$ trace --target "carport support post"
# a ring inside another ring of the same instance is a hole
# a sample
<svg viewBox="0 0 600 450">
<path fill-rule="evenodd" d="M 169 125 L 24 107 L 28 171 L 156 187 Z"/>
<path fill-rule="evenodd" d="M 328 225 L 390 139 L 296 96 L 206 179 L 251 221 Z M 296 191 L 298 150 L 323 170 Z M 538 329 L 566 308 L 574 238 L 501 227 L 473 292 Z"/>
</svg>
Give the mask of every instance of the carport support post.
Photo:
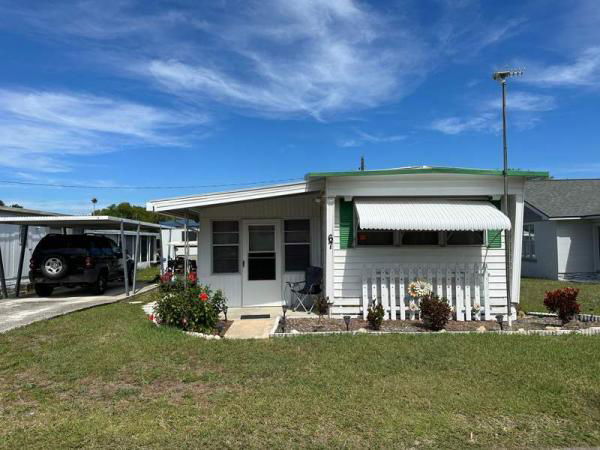
<svg viewBox="0 0 600 450">
<path fill-rule="evenodd" d="M 16 289 L 15 296 L 19 298 L 22 273 L 24 260 L 25 251 L 27 243 L 28 229 L 28 225 L 21 225 L 20 229 L 21 235 L 21 244 L 19 260 L 17 275 L 16 284 Z"/>
<path fill-rule="evenodd" d="M 187 285 L 188 270 L 188 247 L 189 249 L 188 242 L 188 215 L 186 214 L 185 213 L 184 232 L 184 285 L 187 290 L 188 284 Z"/>
<path fill-rule="evenodd" d="M 2 255 L 1 246 L 0 249 L 0 279 L 2 294 L 3 298 L 8 298 L 7 288 L 6 285 L 6 281 L 3 262 Z"/>
<path fill-rule="evenodd" d="M 120 237 L 121 243 L 122 261 L 124 277 L 125 287 L 125 292 L 126 296 L 129 296 L 129 288 L 128 271 L 127 267 L 126 248 L 126 243 L 124 233 L 124 228 L 122 220 L 120 226 Z"/>
<path fill-rule="evenodd" d="M 134 266 L 133 281 L 133 285 L 132 290 L 134 295 L 136 293 L 136 289 L 137 269 L 137 265 L 139 257 L 140 247 L 140 225 L 138 222 L 137 229 L 134 256 Z"/>
<path fill-rule="evenodd" d="M 160 272 L 161 278 L 164 274 L 163 257 L 163 243 L 164 245 L 162 232 L 163 230 L 162 226 L 160 226 L 159 231 L 160 241 L 160 245 L 158 245 L 159 259 L 160 268 Z"/>
</svg>

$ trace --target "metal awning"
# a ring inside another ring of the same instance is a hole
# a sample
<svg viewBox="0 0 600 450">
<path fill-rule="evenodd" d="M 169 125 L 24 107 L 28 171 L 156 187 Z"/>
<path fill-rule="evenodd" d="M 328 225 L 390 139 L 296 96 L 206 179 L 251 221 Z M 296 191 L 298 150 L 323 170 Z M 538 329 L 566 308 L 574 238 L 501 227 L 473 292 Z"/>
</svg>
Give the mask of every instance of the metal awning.
<svg viewBox="0 0 600 450">
<path fill-rule="evenodd" d="M 354 202 L 358 218 L 359 225 L 362 229 L 383 230 L 453 231 L 473 231 L 507 229 L 511 228 L 510 219 L 489 202 L 453 199 L 381 198 L 355 198 Z"/>
</svg>

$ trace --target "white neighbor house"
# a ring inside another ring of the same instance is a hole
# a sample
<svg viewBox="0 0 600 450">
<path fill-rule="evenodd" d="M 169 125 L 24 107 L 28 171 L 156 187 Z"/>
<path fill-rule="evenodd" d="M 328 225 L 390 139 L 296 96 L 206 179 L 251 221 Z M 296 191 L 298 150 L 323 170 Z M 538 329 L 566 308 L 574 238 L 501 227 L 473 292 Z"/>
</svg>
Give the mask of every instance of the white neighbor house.
<svg viewBox="0 0 600 450">
<path fill-rule="evenodd" d="M 600 180 L 535 180 L 527 182 L 525 192 L 525 206 L 523 235 L 522 272 L 524 276 L 554 279 L 570 279 L 581 280 L 600 279 Z"/>
<path fill-rule="evenodd" d="M 199 281 L 224 291 L 230 306 L 277 306 L 290 299 L 286 292 L 286 281 L 303 280 L 305 267 L 309 265 L 324 267 L 324 293 L 333 304 L 332 314 L 365 314 L 367 304 L 376 298 L 385 305 L 387 318 L 408 318 L 407 284 L 416 278 L 429 280 L 437 293 L 450 300 L 460 320 L 506 312 L 505 254 L 502 230 L 511 227 L 520 237 L 523 224 L 523 197 L 525 181 L 532 177 L 548 177 L 547 172 L 509 170 L 509 200 L 510 220 L 498 209 L 503 190 L 502 171 L 494 170 L 419 166 L 393 169 L 345 172 L 309 173 L 303 182 L 153 201 L 147 203 L 147 210 L 197 220 L 199 224 L 197 265 Z M 515 304 L 519 301 L 521 249 L 521 239 L 513 239 L 512 298 Z M 472 305 L 482 305 L 481 314 L 476 314 Z"/>
</svg>

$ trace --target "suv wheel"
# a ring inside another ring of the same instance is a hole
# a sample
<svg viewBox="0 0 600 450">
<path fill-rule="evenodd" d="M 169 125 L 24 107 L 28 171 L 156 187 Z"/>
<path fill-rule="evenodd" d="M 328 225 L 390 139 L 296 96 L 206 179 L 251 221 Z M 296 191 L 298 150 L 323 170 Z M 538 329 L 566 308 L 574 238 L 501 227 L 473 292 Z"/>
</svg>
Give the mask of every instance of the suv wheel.
<svg viewBox="0 0 600 450">
<path fill-rule="evenodd" d="M 34 284 L 34 289 L 36 293 L 39 297 L 47 297 L 51 295 L 53 291 L 54 287 L 53 285 L 45 284 Z"/>
<path fill-rule="evenodd" d="M 92 286 L 92 292 L 96 295 L 102 295 L 106 291 L 107 285 L 107 277 L 106 273 L 100 273 L 97 280 L 96 281 Z"/>
<path fill-rule="evenodd" d="M 45 258 L 42 262 L 41 266 L 41 270 L 44 276 L 49 279 L 58 279 L 63 277 L 67 274 L 68 268 L 65 258 L 59 255 L 52 255 Z"/>
</svg>

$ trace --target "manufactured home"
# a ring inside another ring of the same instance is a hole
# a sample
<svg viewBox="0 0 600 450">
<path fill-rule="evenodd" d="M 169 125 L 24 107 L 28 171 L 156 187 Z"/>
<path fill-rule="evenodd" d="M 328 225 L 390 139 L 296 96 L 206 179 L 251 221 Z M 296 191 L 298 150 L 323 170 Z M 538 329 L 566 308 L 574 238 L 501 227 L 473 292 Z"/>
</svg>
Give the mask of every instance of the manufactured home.
<svg viewBox="0 0 600 450">
<path fill-rule="evenodd" d="M 509 218 L 500 211 L 503 189 L 503 173 L 497 170 L 419 166 L 380 170 L 308 173 L 302 182 L 152 201 L 147 204 L 147 210 L 195 220 L 199 223 L 197 264 L 199 281 L 224 292 L 231 307 L 276 306 L 291 302 L 287 282 L 303 281 L 307 266 L 323 267 L 323 293 L 328 297 L 333 314 L 365 315 L 368 304 L 376 300 L 384 304 L 387 318 L 405 318 L 409 313 L 408 284 L 417 279 L 430 282 L 435 293 L 448 299 L 454 309 L 456 319 L 489 318 L 507 311 L 505 232 L 510 229 L 520 237 L 523 224 L 524 187 L 527 179 L 549 176 L 546 172 L 509 170 Z M 521 239 L 512 239 L 513 262 L 511 271 L 513 316 L 519 299 L 521 250 Z"/>
</svg>

